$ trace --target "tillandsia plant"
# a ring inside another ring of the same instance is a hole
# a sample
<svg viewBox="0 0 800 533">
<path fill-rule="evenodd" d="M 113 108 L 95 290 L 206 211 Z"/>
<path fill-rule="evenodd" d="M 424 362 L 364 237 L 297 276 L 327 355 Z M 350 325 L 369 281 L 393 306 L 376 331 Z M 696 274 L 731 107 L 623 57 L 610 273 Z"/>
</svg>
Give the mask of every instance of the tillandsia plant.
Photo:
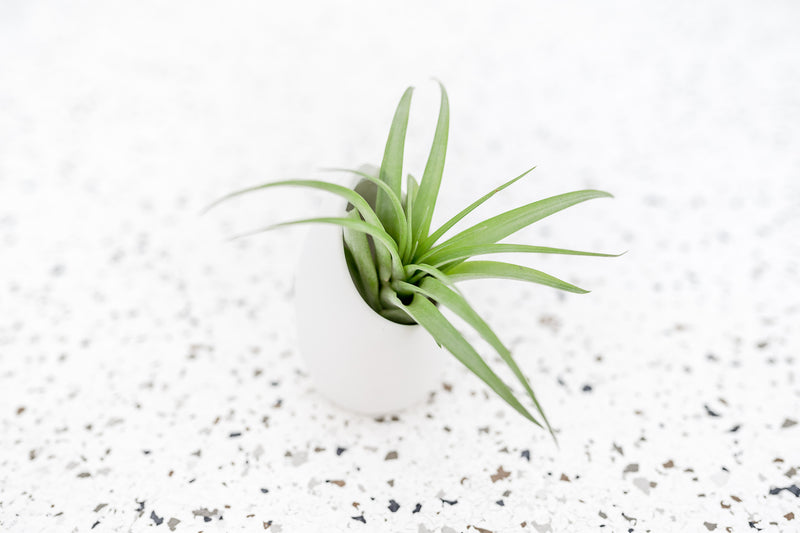
<svg viewBox="0 0 800 533">
<path fill-rule="evenodd" d="M 532 168 L 493 189 L 431 232 L 431 223 L 444 168 L 449 126 L 449 102 L 445 89 L 440 83 L 441 99 L 438 120 L 430 153 L 420 183 L 408 174 L 403 192 L 403 155 L 413 87 L 408 88 L 402 96 L 394 115 L 380 168 L 376 173 L 344 169 L 329 170 L 349 172 L 372 184 L 375 194 L 367 195 L 337 184 L 319 180 L 286 180 L 267 183 L 231 193 L 210 206 L 240 195 L 267 188 L 285 186 L 304 187 L 326 191 L 341 196 L 349 202 L 346 216 L 312 218 L 276 224 L 245 235 L 290 225 L 313 223 L 334 224 L 343 227 L 343 246 L 354 285 L 366 303 L 385 319 L 402 324 L 419 324 L 428 331 L 439 345 L 444 347 L 520 414 L 535 424 L 553 431 L 532 388 L 507 348 L 489 326 L 467 302 L 455 284 L 462 281 L 483 278 L 501 278 L 531 282 L 582 295 L 588 291 L 532 268 L 505 262 L 471 259 L 476 256 L 503 253 L 557 254 L 611 257 L 616 255 L 530 245 L 499 243 L 502 239 L 550 215 L 587 200 L 612 196 L 606 192 L 595 190 L 580 190 L 532 202 L 483 221 L 446 239 L 445 234 L 467 215 L 489 199 L 530 173 Z M 448 309 L 476 331 L 498 354 L 521 384 L 539 416 L 531 413 L 441 311 Z"/>
</svg>

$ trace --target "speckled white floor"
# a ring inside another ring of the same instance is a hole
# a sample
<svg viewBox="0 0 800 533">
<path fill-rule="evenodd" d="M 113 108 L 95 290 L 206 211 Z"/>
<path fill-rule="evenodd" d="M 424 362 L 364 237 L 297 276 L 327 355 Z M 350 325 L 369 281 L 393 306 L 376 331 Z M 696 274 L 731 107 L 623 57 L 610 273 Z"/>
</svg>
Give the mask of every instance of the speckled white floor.
<svg viewBox="0 0 800 533">
<path fill-rule="evenodd" d="M 482 6 L 414 1 L 383 8 L 367 4 L 170 2 L 61 4 L 13 0 L 0 3 L 0 531 L 307 531 L 522 532 L 601 531 L 797 531 L 800 526 L 800 140 L 800 6 L 793 2 L 632 4 L 557 6 L 526 2 Z M 553 193 L 588 187 L 610 190 L 617 199 L 584 204 L 525 231 L 516 241 L 629 253 L 618 259 L 531 257 L 528 263 L 594 290 L 583 297 L 507 282 L 465 284 L 467 295 L 515 350 L 558 430 L 561 447 L 509 410 L 454 361 L 429 402 L 381 421 L 341 412 L 315 393 L 293 340 L 292 274 L 303 231 L 293 229 L 227 245 L 225 235 L 317 210 L 320 197 L 284 192 L 254 197 L 200 219 L 198 209 L 229 190 L 278 177 L 322 176 L 315 168 L 378 162 L 395 103 L 408 83 L 417 86 L 407 154 L 408 167 L 419 174 L 432 133 L 438 97 L 431 75 L 444 80 L 452 99 L 451 144 L 438 220 L 534 163 L 535 174 L 484 208 L 484 215 Z"/>
</svg>

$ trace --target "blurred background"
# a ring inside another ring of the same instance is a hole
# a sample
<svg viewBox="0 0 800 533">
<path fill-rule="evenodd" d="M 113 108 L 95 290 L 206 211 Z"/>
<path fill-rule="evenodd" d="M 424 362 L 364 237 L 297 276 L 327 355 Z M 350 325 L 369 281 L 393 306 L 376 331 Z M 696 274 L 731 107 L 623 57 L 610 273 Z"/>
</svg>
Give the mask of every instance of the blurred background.
<svg viewBox="0 0 800 533">
<path fill-rule="evenodd" d="M 0 525 L 13 531 L 146 527 L 172 517 L 184 526 L 207 524 L 199 510 L 219 508 L 227 528 L 282 527 L 285 532 L 323 524 L 332 530 L 365 527 L 433 531 L 488 530 L 609 527 L 663 530 L 757 526 L 790 532 L 792 494 L 769 491 L 798 481 L 785 473 L 800 467 L 798 352 L 800 345 L 800 9 L 794 2 L 548 3 L 372 2 L 49 2 L 6 0 L 0 6 Z M 451 101 L 450 144 L 434 226 L 500 183 L 536 164 L 534 173 L 476 213 L 479 218 L 553 194 L 584 188 L 607 189 L 616 198 L 583 204 L 524 231 L 512 241 L 628 254 L 618 259 L 531 256 L 525 263 L 594 291 L 583 297 L 506 282 L 475 283 L 464 290 L 517 355 L 561 435 L 561 449 L 516 418 L 454 362 L 434 399 L 387 425 L 339 411 L 316 395 L 294 347 L 291 280 L 305 230 L 298 228 L 227 244 L 234 233 L 327 210 L 325 195 L 277 191 L 247 198 L 201 217 L 200 209 L 229 191 L 277 178 L 332 177 L 320 168 L 379 164 L 395 104 L 407 86 L 416 86 L 407 140 L 406 170 L 420 177 L 435 126 L 439 97 L 434 77 L 446 85 Z M 500 464 L 512 475 L 490 480 Z M 400 451 L 398 462 L 383 460 L 388 451 Z"/>
</svg>

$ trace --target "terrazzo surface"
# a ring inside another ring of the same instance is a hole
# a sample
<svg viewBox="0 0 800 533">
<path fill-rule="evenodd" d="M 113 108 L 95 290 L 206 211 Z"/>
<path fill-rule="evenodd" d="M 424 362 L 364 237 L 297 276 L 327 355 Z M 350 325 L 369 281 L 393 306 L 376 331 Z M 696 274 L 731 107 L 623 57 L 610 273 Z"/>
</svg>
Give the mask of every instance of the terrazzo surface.
<svg viewBox="0 0 800 533">
<path fill-rule="evenodd" d="M 0 530 L 9 532 L 136 531 L 398 531 L 429 532 L 694 531 L 800 531 L 800 65 L 800 7 L 794 2 L 545 5 L 536 2 L 475 6 L 405 2 L 401 5 L 170 2 L 57 4 L 9 1 L 0 4 Z M 230 190 L 278 177 L 326 177 L 317 168 L 379 162 L 394 105 L 407 84 L 416 85 L 406 162 L 419 175 L 433 130 L 438 94 L 430 75 L 443 80 L 452 96 L 450 148 L 437 216 L 439 222 L 491 188 L 536 163 L 534 174 L 481 209 L 483 217 L 548 195 L 588 187 L 611 191 L 617 198 L 586 203 L 527 229 L 513 241 L 620 253 L 621 258 L 529 257 L 526 263 L 592 290 L 582 297 L 507 281 L 463 284 L 467 297 L 511 346 L 556 427 L 560 446 L 519 417 L 450 357 L 438 389 L 416 407 L 377 420 L 340 410 L 318 395 L 294 346 L 293 273 L 305 230 L 292 229 L 228 243 L 227 235 L 321 210 L 324 197 L 284 191 L 252 197 L 201 217 L 200 208 Z"/>
</svg>

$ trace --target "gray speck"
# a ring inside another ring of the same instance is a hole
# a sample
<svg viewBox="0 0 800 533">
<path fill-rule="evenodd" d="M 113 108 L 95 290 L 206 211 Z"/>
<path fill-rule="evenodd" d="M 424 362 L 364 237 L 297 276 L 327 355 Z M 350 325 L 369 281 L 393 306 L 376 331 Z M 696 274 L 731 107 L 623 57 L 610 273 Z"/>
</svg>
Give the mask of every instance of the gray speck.
<svg viewBox="0 0 800 533">
<path fill-rule="evenodd" d="M 633 484 L 643 492 L 648 495 L 650 491 L 650 485 L 648 480 L 642 477 L 638 477 L 633 480 Z"/>
<path fill-rule="evenodd" d="M 307 461 L 308 457 L 308 453 L 304 451 L 292 454 L 292 465 L 296 467 L 302 465 Z"/>
<path fill-rule="evenodd" d="M 169 526 L 170 531 L 175 531 L 175 527 L 180 523 L 180 520 L 176 518 L 172 517 L 167 523 L 168 528 Z"/>
</svg>

